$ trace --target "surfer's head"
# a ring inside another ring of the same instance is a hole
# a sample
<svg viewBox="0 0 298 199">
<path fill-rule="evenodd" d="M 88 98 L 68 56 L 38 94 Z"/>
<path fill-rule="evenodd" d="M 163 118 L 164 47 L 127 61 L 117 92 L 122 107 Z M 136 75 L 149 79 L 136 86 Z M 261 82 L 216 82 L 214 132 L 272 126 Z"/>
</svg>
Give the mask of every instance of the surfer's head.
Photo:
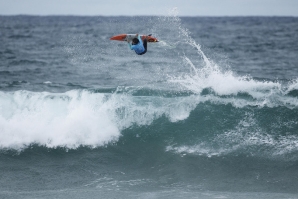
<svg viewBox="0 0 298 199">
<path fill-rule="evenodd" d="M 135 45 L 139 43 L 139 39 L 138 38 L 134 38 L 132 41 L 132 44 Z"/>
</svg>

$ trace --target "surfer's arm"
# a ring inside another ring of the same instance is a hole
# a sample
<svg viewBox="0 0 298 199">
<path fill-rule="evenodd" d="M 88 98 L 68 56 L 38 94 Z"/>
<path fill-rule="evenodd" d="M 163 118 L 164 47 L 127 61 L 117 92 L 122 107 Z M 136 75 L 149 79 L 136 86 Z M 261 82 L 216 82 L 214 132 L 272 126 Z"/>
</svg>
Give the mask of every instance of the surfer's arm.
<svg viewBox="0 0 298 199">
<path fill-rule="evenodd" d="M 133 50 L 132 47 L 131 43 L 128 41 L 127 40 L 129 48 L 132 50 Z"/>
<path fill-rule="evenodd" d="M 127 40 L 127 43 L 130 49 L 133 50 L 131 49 L 131 45 L 130 41 Z"/>
<path fill-rule="evenodd" d="M 140 35 L 138 35 L 139 42 L 140 42 L 142 46 L 143 44 L 143 42 Z"/>
</svg>

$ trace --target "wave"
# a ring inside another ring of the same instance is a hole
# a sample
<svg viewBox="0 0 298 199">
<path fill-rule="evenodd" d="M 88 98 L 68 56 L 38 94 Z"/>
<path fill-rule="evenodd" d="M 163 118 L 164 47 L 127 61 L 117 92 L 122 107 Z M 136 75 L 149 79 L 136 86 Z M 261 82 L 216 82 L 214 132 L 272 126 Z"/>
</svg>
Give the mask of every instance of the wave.
<svg viewBox="0 0 298 199">
<path fill-rule="evenodd" d="M 298 98 L 281 94 L 272 99 L 272 92 L 264 92 L 261 97 L 257 98 L 247 95 L 219 95 L 211 92 L 199 94 L 175 91 L 160 91 L 137 87 L 119 87 L 116 89 L 104 90 L 73 90 L 63 93 L 33 92 L 28 91 L 0 92 L 0 128 L 1 135 L 0 148 L 5 150 L 9 149 L 22 150 L 33 144 L 44 146 L 49 148 L 64 147 L 70 149 L 75 149 L 81 146 L 87 146 L 92 148 L 104 146 L 118 141 L 121 136 L 125 136 L 124 131 L 130 129 L 136 136 L 140 127 L 163 129 L 167 134 L 172 131 L 172 126 L 180 126 L 182 134 L 190 128 L 194 128 L 190 138 L 197 137 L 196 141 L 189 139 L 179 140 L 177 136 L 170 133 L 169 137 L 176 137 L 177 141 L 166 146 L 165 150 L 180 153 L 196 154 L 209 156 L 222 155 L 251 148 L 249 152 L 258 151 L 260 146 L 268 149 L 271 154 L 289 154 L 296 150 L 298 145 L 297 128 L 297 108 Z M 162 123 L 155 122 L 164 117 L 170 126 L 166 129 Z M 272 88 L 269 84 L 258 82 L 264 87 Z M 293 83 L 289 88 L 296 87 Z M 167 93 L 162 95 L 158 93 Z"/>
<path fill-rule="evenodd" d="M 25 146 L 35 143 L 49 147 L 64 146 L 68 148 L 75 148 L 81 145 L 85 145 L 93 147 L 102 146 L 110 142 L 116 141 L 121 134 L 120 131 L 133 125 L 148 125 L 155 119 L 160 117 L 164 114 L 173 122 L 187 118 L 190 112 L 195 107 L 191 101 L 192 95 L 181 100 L 168 98 L 133 96 L 126 93 L 121 94 L 99 93 L 92 92 L 85 90 L 73 90 L 68 92 L 55 94 L 56 93 L 22 91 L 10 92 L 0 92 L 0 113 L 1 139 L 0 144 L 1 148 L 9 148 L 20 149 Z"/>
</svg>

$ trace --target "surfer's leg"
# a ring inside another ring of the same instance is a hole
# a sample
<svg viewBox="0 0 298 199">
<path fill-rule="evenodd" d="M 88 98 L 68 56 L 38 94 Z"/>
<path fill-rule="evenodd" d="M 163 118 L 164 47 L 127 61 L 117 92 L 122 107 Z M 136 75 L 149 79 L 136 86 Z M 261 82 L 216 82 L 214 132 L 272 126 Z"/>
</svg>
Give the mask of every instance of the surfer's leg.
<svg viewBox="0 0 298 199">
<path fill-rule="evenodd" d="M 143 52 L 138 55 L 142 55 L 146 53 L 147 51 L 147 39 L 144 39 L 143 44 L 144 48 L 145 48 L 144 52 Z"/>
<path fill-rule="evenodd" d="M 147 51 L 147 39 L 144 39 L 143 44 L 143 45 L 145 49 L 144 53 L 145 52 Z"/>
<path fill-rule="evenodd" d="M 145 51 L 137 55 L 142 55 L 146 53 L 147 51 L 147 39 L 144 39 L 143 44 L 145 50 L 143 50 Z"/>
</svg>

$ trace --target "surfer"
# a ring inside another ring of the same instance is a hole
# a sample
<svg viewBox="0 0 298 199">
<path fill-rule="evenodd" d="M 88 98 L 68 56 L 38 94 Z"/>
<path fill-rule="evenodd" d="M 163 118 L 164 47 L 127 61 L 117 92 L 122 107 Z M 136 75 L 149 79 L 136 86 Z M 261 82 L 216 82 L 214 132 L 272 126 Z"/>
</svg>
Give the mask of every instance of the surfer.
<svg viewBox="0 0 298 199">
<path fill-rule="evenodd" d="M 128 42 L 130 49 L 135 51 L 137 53 L 135 54 L 141 55 L 145 54 L 147 51 L 147 37 L 146 37 L 143 42 L 141 38 L 137 33 L 137 38 L 135 38 L 132 40 L 132 44 L 130 44 L 129 40 Z M 148 36 L 150 36 L 149 34 Z"/>
</svg>

